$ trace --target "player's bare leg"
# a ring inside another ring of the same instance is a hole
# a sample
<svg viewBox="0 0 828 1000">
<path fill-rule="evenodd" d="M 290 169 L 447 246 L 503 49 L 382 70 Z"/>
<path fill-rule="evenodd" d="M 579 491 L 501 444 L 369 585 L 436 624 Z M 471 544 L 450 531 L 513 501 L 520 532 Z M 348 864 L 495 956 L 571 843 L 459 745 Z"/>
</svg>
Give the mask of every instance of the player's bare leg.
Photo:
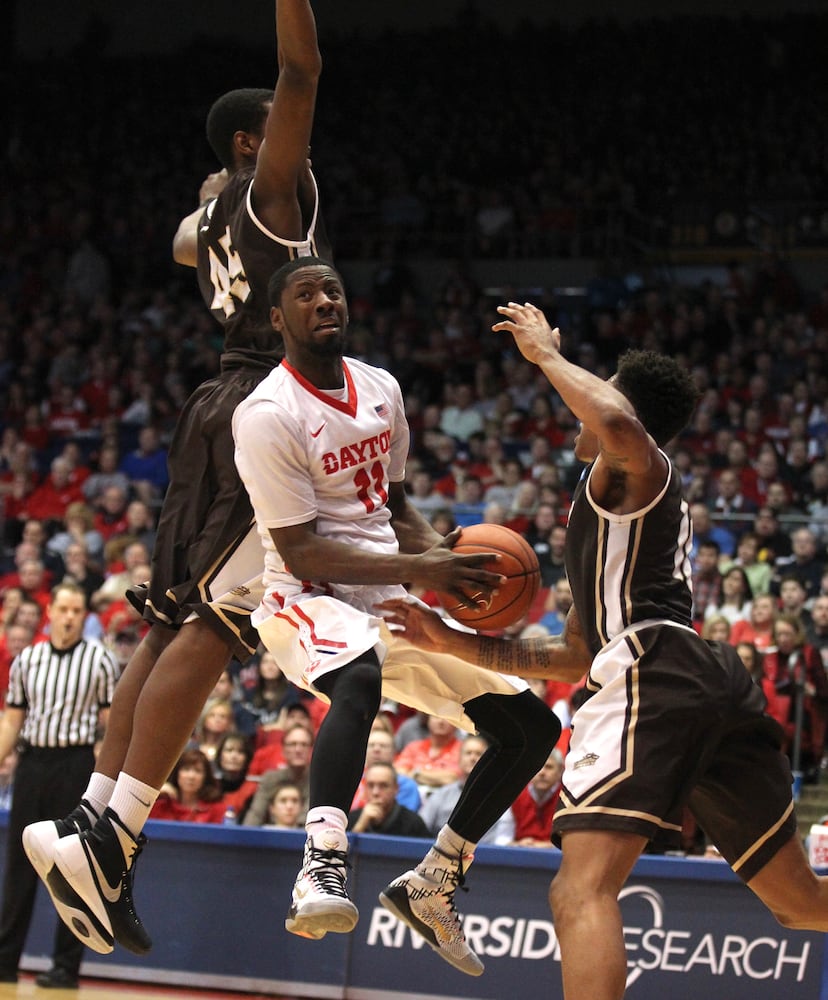
<svg viewBox="0 0 828 1000">
<path fill-rule="evenodd" d="M 568 1000 L 621 1000 L 624 994 L 627 971 L 622 919 L 617 897 L 646 843 L 646 838 L 629 833 L 613 831 L 568 831 L 562 838 L 563 855 L 560 869 L 552 883 L 549 895 L 555 929 L 560 944 L 564 997 Z"/>
<path fill-rule="evenodd" d="M 795 834 L 747 885 L 759 897 L 783 926 L 793 929 L 808 929 L 828 933 L 828 877 L 816 875 L 811 868 L 799 837 Z"/>
<path fill-rule="evenodd" d="M 133 653 L 116 686 L 104 738 L 96 762 L 95 770 L 115 780 L 122 769 L 132 736 L 134 712 L 138 699 L 150 673 L 162 653 L 177 636 L 177 630 L 154 624 Z"/>
<path fill-rule="evenodd" d="M 172 643 L 168 644 L 145 683 L 136 702 L 130 744 L 122 766 L 123 771 L 156 788 L 160 788 L 174 767 L 219 676 L 230 660 L 232 651 L 228 643 L 199 618 L 181 627 Z"/>
</svg>

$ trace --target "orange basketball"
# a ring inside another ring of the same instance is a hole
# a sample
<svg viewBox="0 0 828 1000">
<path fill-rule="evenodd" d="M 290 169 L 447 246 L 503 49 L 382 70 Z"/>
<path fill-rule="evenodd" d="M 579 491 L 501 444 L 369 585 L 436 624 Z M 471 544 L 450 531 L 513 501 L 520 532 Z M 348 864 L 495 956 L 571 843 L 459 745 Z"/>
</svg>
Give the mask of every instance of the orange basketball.
<svg viewBox="0 0 828 1000">
<path fill-rule="evenodd" d="M 460 604 L 449 594 L 438 594 L 442 606 L 451 617 L 469 627 L 479 630 L 498 630 L 509 626 L 527 613 L 538 591 L 540 584 L 540 571 L 536 554 L 525 538 L 505 526 L 494 524 L 479 524 L 463 528 L 459 541 L 455 544 L 453 551 L 466 554 L 488 552 L 499 555 L 500 561 L 485 565 L 485 569 L 499 573 L 507 578 L 489 603 L 471 609 Z"/>
</svg>

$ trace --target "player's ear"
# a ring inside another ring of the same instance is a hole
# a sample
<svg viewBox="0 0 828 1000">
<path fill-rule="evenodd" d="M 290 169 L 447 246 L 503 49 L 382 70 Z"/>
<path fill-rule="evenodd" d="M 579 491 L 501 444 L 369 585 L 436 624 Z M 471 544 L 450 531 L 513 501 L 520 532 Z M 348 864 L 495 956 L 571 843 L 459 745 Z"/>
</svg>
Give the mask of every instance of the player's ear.
<svg viewBox="0 0 828 1000">
<path fill-rule="evenodd" d="M 241 130 L 237 130 L 233 136 L 233 143 L 235 148 L 245 161 L 255 157 L 260 142 L 257 136 L 251 133 Z"/>
<path fill-rule="evenodd" d="M 270 320 L 272 328 L 279 333 L 283 333 L 283 321 L 281 309 L 275 306 L 272 306 L 270 312 Z"/>
</svg>

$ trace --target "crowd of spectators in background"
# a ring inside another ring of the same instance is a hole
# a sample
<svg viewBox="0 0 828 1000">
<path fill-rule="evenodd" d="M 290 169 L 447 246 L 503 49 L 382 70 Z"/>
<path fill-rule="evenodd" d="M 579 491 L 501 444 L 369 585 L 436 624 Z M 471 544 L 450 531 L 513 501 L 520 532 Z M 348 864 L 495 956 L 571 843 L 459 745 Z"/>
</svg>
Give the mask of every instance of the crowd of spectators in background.
<svg viewBox="0 0 828 1000">
<path fill-rule="evenodd" d="M 694 624 L 703 634 L 736 644 L 793 744 L 797 698 L 804 698 L 805 732 L 799 748 L 809 780 L 817 780 L 824 759 L 828 693 L 828 288 L 802 288 L 781 256 L 768 250 L 692 287 L 657 280 L 566 311 L 550 289 L 481 289 L 461 262 L 447 266 L 435 287 L 422 287 L 403 257 L 465 250 L 473 256 L 587 253 L 601 247 L 575 243 L 576 217 L 610 204 L 658 214 L 685 197 L 744 192 L 757 197 L 816 198 L 826 187 L 825 139 L 815 136 L 826 89 L 808 85 L 826 71 L 813 49 L 820 32 L 809 16 L 778 21 L 700 21 L 537 29 L 502 39 L 468 13 L 465 25 L 421 35 L 324 40 L 325 64 L 313 152 L 338 261 L 380 255 L 372 290 L 353 298 L 349 353 L 392 371 L 402 385 L 412 434 L 407 488 L 415 505 L 442 531 L 483 520 L 505 524 L 526 535 L 539 557 L 543 586 L 530 612 L 508 634 L 559 633 L 571 600 L 562 559 L 569 498 L 579 473 L 571 449 L 576 424 L 542 375 L 491 329 L 502 297 L 529 296 L 563 327 L 564 349 L 598 373 L 609 373 L 626 346 L 654 348 L 686 359 L 703 395 L 692 424 L 668 449 L 685 480 L 694 526 Z M 27 106 L 37 103 L 50 138 L 49 162 L 12 132 L 0 187 L 0 693 L 12 659 L 23 646 L 43 638 L 50 587 L 68 576 L 84 588 L 91 604 L 86 633 L 105 639 L 123 666 L 145 630 L 124 592 L 148 576 L 157 513 L 167 485 L 166 447 L 182 403 L 198 382 L 217 374 L 221 340 L 189 274 L 171 263 L 171 235 L 211 163 L 200 134 L 206 106 L 222 89 L 271 77 L 272 52 L 243 61 L 245 80 L 225 78 L 227 60 L 203 40 L 181 60 L 152 56 L 117 62 L 73 57 L 70 75 L 60 59 L 30 69 Z M 289 685 L 267 653 L 225 674 L 153 815 L 165 818 L 261 823 L 277 826 L 301 824 L 314 734 L 325 708 Z M 461 740 L 431 724 L 419 739 L 371 761 L 378 770 L 355 804 L 363 825 L 390 823 L 390 805 L 416 785 L 421 796 L 463 779 Z M 554 760 L 521 807 L 531 819 L 550 816 Z M 551 683 L 539 691 L 568 724 L 579 690 Z M 397 705 L 382 712 L 393 738 L 424 724 Z M 517 144 L 485 124 L 494 115 L 509 124 Z M 503 73 L 513 45 L 526 72 Z M 537 842 L 536 825 L 511 835 L 514 842 Z M 393 44 L 395 59 L 377 58 Z"/>
</svg>

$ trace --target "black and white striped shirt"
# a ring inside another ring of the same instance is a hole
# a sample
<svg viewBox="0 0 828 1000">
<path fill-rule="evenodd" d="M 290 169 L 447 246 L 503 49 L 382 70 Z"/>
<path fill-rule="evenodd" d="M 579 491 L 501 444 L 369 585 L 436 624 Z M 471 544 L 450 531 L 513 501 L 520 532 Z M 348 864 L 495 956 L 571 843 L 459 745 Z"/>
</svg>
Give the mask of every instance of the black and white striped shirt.
<svg viewBox="0 0 828 1000">
<path fill-rule="evenodd" d="M 57 650 L 47 641 L 27 647 L 15 658 L 10 667 L 7 707 L 27 710 L 20 737 L 31 746 L 45 748 L 93 745 L 99 710 L 110 706 L 118 673 L 116 661 L 104 645 L 94 639 L 84 639 L 64 650 Z"/>
</svg>

